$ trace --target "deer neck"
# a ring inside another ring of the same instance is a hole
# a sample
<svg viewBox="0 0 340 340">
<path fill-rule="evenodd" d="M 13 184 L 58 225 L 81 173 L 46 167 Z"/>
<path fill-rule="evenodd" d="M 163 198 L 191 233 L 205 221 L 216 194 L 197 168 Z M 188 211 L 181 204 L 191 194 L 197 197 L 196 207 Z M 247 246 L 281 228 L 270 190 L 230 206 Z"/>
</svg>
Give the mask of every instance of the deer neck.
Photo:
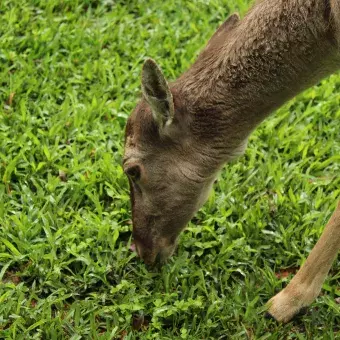
<svg viewBox="0 0 340 340">
<path fill-rule="evenodd" d="M 285 0 L 277 1 L 266 0 L 261 2 L 253 8 L 243 20 L 239 22 L 231 29 L 210 42 L 194 64 L 176 83 L 192 117 L 192 130 L 198 141 L 207 146 L 225 161 L 242 152 L 246 144 L 247 137 L 270 113 L 286 101 L 338 69 L 339 61 L 338 47 L 326 1 Z"/>
</svg>

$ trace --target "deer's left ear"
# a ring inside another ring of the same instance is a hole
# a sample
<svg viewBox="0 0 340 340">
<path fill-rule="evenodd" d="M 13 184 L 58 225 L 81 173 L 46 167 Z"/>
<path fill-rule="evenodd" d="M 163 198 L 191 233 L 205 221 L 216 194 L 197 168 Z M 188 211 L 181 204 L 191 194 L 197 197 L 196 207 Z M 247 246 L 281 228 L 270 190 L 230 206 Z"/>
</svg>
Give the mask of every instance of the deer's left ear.
<svg viewBox="0 0 340 340">
<path fill-rule="evenodd" d="M 143 94 L 146 100 L 150 106 L 155 120 L 159 126 L 161 128 L 171 123 L 174 117 L 174 107 L 173 98 L 168 84 L 161 70 L 154 60 L 148 58 L 143 65 L 142 74 L 142 88 Z"/>
</svg>

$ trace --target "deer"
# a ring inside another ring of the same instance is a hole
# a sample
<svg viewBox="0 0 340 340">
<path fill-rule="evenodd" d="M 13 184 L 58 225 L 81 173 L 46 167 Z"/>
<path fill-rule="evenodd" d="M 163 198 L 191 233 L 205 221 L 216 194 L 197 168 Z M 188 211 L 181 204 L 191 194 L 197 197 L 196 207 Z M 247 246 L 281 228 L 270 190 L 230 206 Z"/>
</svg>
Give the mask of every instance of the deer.
<svg viewBox="0 0 340 340">
<path fill-rule="evenodd" d="M 220 171 L 226 164 L 244 153 L 250 134 L 265 118 L 291 98 L 338 70 L 340 63 L 340 0 L 259 0 L 242 19 L 236 14 L 231 15 L 215 32 L 190 68 L 175 80 L 168 83 L 157 63 L 151 58 L 146 59 L 142 67 L 141 80 L 142 97 L 126 122 L 123 163 L 122 167 L 129 180 L 133 230 L 132 235 L 138 256 L 147 264 L 166 261 L 174 252 L 180 233 L 205 202 Z M 322 285 L 340 249 L 340 204 L 338 204 L 320 238 L 303 265 L 287 286 L 267 302 L 266 307 L 269 316 L 280 322 L 288 322 L 303 309 L 311 304 L 321 291 Z"/>
</svg>

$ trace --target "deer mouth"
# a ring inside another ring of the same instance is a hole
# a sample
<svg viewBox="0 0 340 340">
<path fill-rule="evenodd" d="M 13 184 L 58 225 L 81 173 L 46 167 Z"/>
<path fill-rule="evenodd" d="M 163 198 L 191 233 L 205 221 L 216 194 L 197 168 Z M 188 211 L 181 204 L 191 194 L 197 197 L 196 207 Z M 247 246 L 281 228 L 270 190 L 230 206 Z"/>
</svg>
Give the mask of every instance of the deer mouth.
<svg viewBox="0 0 340 340">
<path fill-rule="evenodd" d="M 148 249 L 144 247 L 138 242 L 134 241 L 136 242 L 131 243 L 130 250 L 136 252 L 139 258 L 143 260 L 147 265 L 160 264 L 164 264 L 167 260 L 170 256 L 171 257 L 176 247 L 176 243 L 166 247 L 162 247 L 155 250 Z"/>
<path fill-rule="evenodd" d="M 154 251 L 145 247 L 139 242 L 135 240 L 131 245 L 130 248 L 131 251 L 136 252 L 139 258 L 143 260 L 146 264 L 150 265 L 155 263 L 159 255 L 159 251 L 157 252 Z"/>
</svg>

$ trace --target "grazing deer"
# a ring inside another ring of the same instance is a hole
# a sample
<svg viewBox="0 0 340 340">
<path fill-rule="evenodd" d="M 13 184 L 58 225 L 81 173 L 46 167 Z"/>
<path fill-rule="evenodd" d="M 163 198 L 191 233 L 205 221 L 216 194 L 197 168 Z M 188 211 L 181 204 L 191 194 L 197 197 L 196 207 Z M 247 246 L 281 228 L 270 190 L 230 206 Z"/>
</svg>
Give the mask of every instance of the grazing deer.
<svg viewBox="0 0 340 340">
<path fill-rule="evenodd" d="M 178 235 L 206 200 L 213 183 L 224 164 L 244 152 L 249 134 L 273 111 L 289 99 L 338 69 L 340 64 L 339 44 L 340 40 L 340 0 L 262 0 L 255 5 L 242 20 L 234 13 L 215 33 L 190 69 L 172 83 L 168 84 L 156 63 L 150 59 L 145 61 L 142 72 L 142 87 L 143 97 L 129 118 L 126 126 L 125 149 L 123 168 L 130 182 L 133 222 L 133 235 L 138 255 L 147 263 L 153 263 L 158 257 L 162 262 L 173 253 Z M 288 286 L 268 302 L 269 313 L 277 320 L 287 322 L 303 307 L 311 303 L 320 292 L 321 286 L 340 247 L 340 206 L 338 206 L 317 244 L 303 266 Z"/>
</svg>

